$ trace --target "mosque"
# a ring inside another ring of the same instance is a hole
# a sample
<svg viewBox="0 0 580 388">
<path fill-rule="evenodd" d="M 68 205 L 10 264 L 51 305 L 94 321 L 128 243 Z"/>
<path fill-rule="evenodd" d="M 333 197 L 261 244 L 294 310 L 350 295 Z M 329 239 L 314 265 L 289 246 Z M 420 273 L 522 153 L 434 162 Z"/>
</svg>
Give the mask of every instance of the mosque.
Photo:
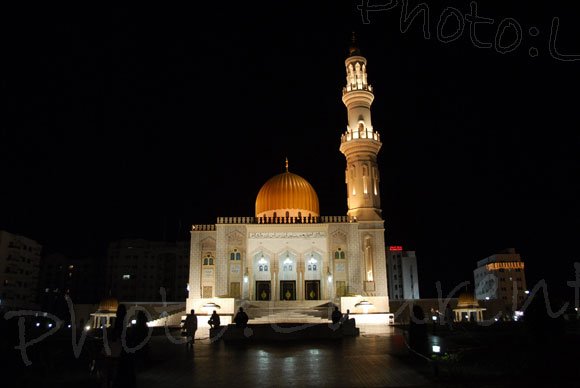
<svg viewBox="0 0 580 388">
<path fill-rule="evenodd" d="M 338 306 L 344 313 L 349 308 L 351 315 L 364 314 L 382 319 L 389 315 L 384 222 L 381 213 L 377 156 L 382 144 L 378 133 L 373 127 L 371 119 L 371 107 L 374 97 L 373 90 L 367 79 L 367 62 L 353 41 L 345 61 L 346 83 L 341 96 L 349 117 L 346 130 L 341 136 L 340 152 L 346 157 L 345 178 L 348 210 L 346 215 L 334 216 L 320 215 L 318 194 L 308 181 L 290 170 L 286 160 L 286 171 L 269 179 L 257 193 L 254 217 L 218 217 L 216 224 L 192 225 L 191 235 L 189 289 L 186 310 L 195 309 L 198 314 L 208 314 L 216 308 L 226 324 L 240 305 L 255 308 L 271 306 L 284 310 L 315 308 L 324 304 Z"/>
</svg>

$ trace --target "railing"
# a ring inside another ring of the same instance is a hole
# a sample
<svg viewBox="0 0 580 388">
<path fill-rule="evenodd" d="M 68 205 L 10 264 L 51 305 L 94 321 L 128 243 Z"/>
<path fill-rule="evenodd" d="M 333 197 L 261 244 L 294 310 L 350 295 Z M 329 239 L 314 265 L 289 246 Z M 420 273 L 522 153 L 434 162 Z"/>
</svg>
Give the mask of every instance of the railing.
<svg viewBox="0 0 580 388">
<path fill-rule="evenodd" d="M 217 224 L 251 224 L 255 223 L 255 221 L 254 217 L 218 217 L 217 220 Z"/>
<path fill-rule="evenodd" d="M 214 231 L 216 230 L 216 226 L 213 224 L 202 224 L 200 225 L 192 225 L 192 231 Z"/>
<path fill-rule="evenodd" d="M 359 86 L 358 84 L 350 84 L 350 82 L 347 86 L 343 87 L 342 92 L 343 96 L 344 95 L 349 92 L 354 91 L 361 91 L 359 90 L 367 91 L 372 93 L 373 89 L 371 85 L 365 84 Z"/>
<path fill-rule="evenodd" d="M 376 141 L 380 141 L 380 136 L 378 132 L 374 132 L 373 130 L 364 130 L 360 131 L 357 130 L 353 131 L 348 131 L 344 133 L 341 137 L 341 142 L 343 142 L 360 139 L 371 139 Z"/>
<path fill-rule="evenodd" d="M 305 217 L 264 217 L 218 217 L 217 224 L 309 224 L 332 223 L 349 223 L 356 222 L 356 218 L 347 216 L 321 216 L 311 217 L 313 216 Z M 213 224 L 192 225 L 192 231 L 215 231 L 217 225 Z"/>
</svg>

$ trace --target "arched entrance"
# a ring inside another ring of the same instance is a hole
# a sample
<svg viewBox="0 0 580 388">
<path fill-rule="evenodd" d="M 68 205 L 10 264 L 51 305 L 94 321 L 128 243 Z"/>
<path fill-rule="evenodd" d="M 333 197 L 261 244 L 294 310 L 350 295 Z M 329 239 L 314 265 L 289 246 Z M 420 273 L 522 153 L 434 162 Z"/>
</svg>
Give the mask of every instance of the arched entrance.
<svg viewBox="0 0 580 388">
<path fill-rule="evenodd" d="M 304 300 L 321 300 L 321 278 L 322 256 L 317 252 L 313 251 L 305 255 L 304 266 Z"/>
<path fill-rule="evenodd" d="M 271 280 L 271 267 L 270 258 L 268 254 L 263 252 L 258 252 L 253 259 L 254 267 L 255 293 L 255 300 L 264 301 L 268 301 L 272 299 Z"/>
<path fill-rule="evenodd" d="M 280 292 L 279 296 L 280 300 L 287 301 L 292 301 L 297 299 L 297 286 L 296 282 L 297 278 L 297 267 L 296 255 L 290 251 L 286 251 L 279 256 L 279 276 L 280 284 L 279 288 Z"/>
</svg>

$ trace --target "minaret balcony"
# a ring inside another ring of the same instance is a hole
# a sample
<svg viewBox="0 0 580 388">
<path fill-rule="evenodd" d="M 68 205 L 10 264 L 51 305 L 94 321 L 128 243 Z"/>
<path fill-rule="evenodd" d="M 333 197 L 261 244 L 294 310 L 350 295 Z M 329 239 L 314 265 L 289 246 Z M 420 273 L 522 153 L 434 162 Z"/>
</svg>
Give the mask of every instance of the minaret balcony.
<svg viewBox="0 0 580 388">
<path fill-rule="evenodd" d="M 349 92 L 356 91 L 366 91 L 372 93 L 373 89 L 371 85 L 365 84 L 361 85 L 355 84 L 349 84 L 345 87 L 343 87 L 342 93 L 343 95 Z"/>
<path fill-rule="evenodd" d="M 361 130 L 359 131 L 346 131 L 341 137 L 341 143 L 347 142 L 355 140 L 374 140 L 380 142 L 380 133 L 370 130 Z"/>
</svg>

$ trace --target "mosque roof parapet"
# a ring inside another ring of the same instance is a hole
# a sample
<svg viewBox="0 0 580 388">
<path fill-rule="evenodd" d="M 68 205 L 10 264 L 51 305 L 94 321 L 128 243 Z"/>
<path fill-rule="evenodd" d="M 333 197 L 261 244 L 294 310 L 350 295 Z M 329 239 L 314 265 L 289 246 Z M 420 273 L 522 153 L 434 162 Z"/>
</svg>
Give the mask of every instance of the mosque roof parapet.
<svg viewBox="0 0 580 388">
<path fill-rule="evenodd" d="M 216 229 L 215 224 L 200 224 L 196 225 L 192 225 L 192 231 L 215 231 Z"/>
<path fill-rule="evenodd" d="M 192 225 L 192 231 L 216 231 L 216 224 L 321 224 L 321 223 L 352 223 L 357 221 L 355 217 L 343 215 L 343 216 L 316 216 L 316 217 L 218 217 L 216 224 L 201 224 L 201 225 Z"/>
</svg>

